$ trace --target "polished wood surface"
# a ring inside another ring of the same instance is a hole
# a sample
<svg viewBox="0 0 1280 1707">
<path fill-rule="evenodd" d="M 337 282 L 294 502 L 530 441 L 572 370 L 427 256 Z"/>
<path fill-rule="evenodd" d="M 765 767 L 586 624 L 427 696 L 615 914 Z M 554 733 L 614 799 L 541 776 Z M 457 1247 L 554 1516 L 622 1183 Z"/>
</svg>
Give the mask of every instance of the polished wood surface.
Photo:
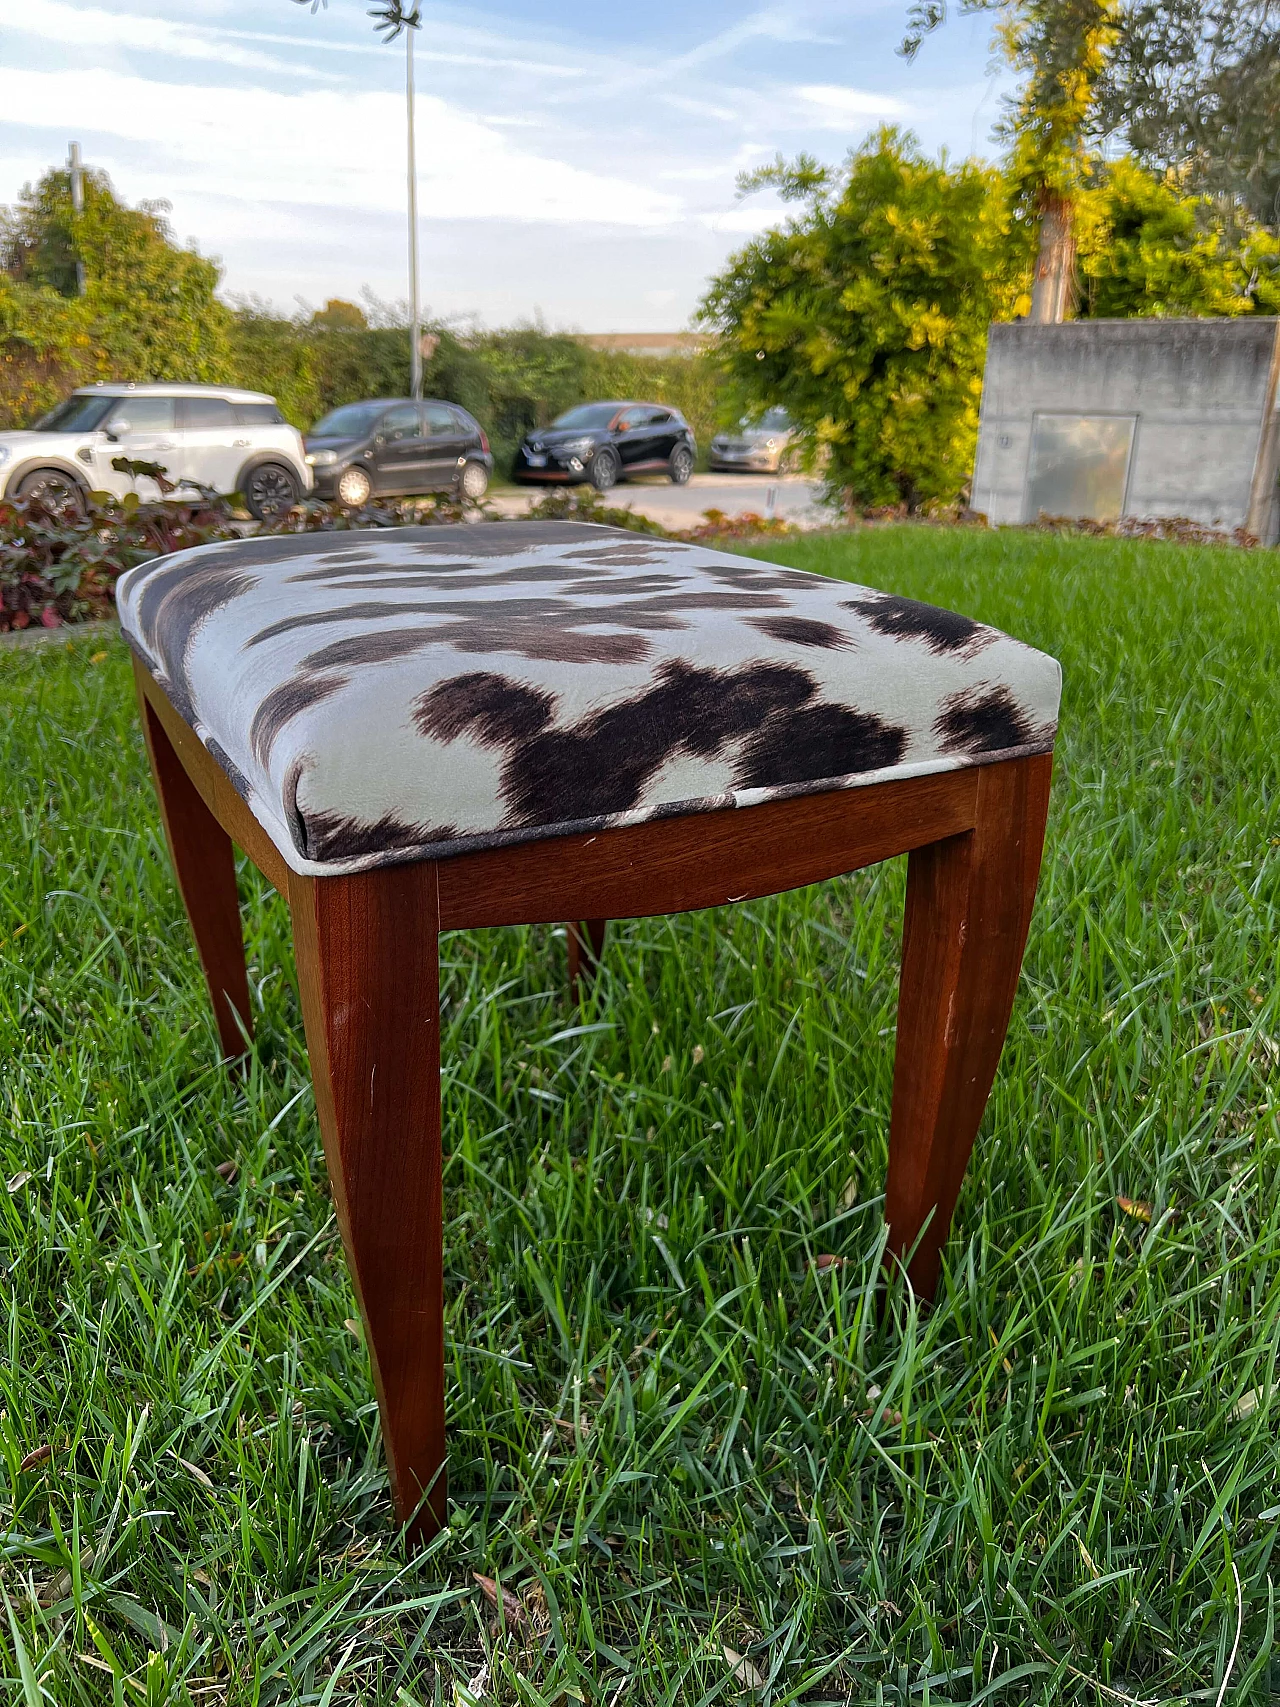
<svg viewBox="0 0 1280 1707">
<path fill-rule="evenodd" d="M 253 1028 L 232 840 L 198 791 L 148 697 L 141 698 L 142 723 L 168 846 L 211 997 L 222 1055 L 235 1058 L 245 1053 Z"/>
<path fill-rule="evenodd" d="M 978 771 L 968 768 L 956 772 L 827 792 L 743 808 L 692 814 L 461 855 L 440 860 L 441 928 L 653 916 L 753 899 L 840 875 L 974 826 Z"/>
<path fill-rule="evenodd" d="M 432 1535 L 445 1517 L 445 1392 L 437 885 L 435 865 L 416 862 L 358 875 L 320 879 L 292 876 L 289 887 L 299 983 L 317 1107 L 337 1216 L 366 1330 L 395 1507 L 413 1543 Z"/>
<path fill-rule="evenodd" d="M 230 838 L 234 838 L 289 902 L 320 1125 L 338 1218 L 369 1343 L 395 1508 L 415 1544 L 436 1531 L 445 1513 L 444 1360 L 438 936 L 441 929 L 568 920 L 570 984 L 589 976 L 603 949 L 607 920 L 688 910 L 772 894 L 909 853 L 886 1209 L 891 1257 L 907 1262 L 911 1283 L 925 1297 L 936 1287 L 942 1247 L 1007 1031 L 1039 870 L 1052 768 L 1046 756 L 563 837 L 346 875 L 311 877 L 294 874 L 210 755 L 145 670 L 137 666 L 143 717 L 174 861 L 212 992 L 224 1049 L 249 1015 Z"/>
<path fill-rule="evenodd" d="M 977 822 L 973 830 L 914 851 L 909 862 L 901 971 L 886 1207 L 892 1253 L 909 1261 L 910 1281 L 921 1296 L 931 1297 L 938 1279 L 941 1252 L 1004 1042 L 1021 965 L 1039 873 L 1053 763 L 1049 755 L 979 768 Z"/>
</svg>

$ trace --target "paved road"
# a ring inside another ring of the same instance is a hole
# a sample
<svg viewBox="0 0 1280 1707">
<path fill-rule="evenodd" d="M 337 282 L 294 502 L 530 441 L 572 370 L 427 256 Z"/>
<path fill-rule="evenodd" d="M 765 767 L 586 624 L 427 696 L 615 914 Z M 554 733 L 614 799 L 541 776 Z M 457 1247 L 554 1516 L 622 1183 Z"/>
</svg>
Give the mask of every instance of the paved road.
<svg viewBox="0 0 1280 1707">
<path fill-rule="evenodd" d="M 610 506 L 628 507 L 675 530 L 696 525 L 705 510 L 716 508 L 732 516 L 748 511 L 769 513 L 769 493 L 773 492 L 773 513 L 800 527 L 832 526 L 835 516 L 819 504 L 819 484 L 797 476 L 771 477 L 751 475 L 695 474 L 686 487 L 678 487 L 661 477 L 637 479 L 620 484 L 603 497 Z M 542 494 L 543 488 L 524 488 L 514 491 L 506 489 L 490 494 L 490 501 L 501 514 L 518 516 Z"/>
</svg>

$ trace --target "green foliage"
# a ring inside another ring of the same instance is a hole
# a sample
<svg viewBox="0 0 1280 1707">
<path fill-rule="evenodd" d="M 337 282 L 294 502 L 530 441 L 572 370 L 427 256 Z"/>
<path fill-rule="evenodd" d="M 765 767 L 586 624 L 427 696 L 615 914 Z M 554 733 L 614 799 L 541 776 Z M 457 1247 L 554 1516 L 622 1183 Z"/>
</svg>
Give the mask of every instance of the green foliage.
<svg viewBox="0 0 1280 1707">
<path fill-rule="evenodd" d="M 120 459 L 114 465 L 133 476 L 146 475 L 159 483 L 163 497 L 152 500 L 130 493 L 121 498 L 104 492 L 90 493 L 80 506 L 62 505 L 39 498 L 0 501 L 0 632 L 21 631 L 36 623 L 51 627 L 110 614 L 116 582 L 127 569 L 145 560 L 220 540 L 244 538 L 247 514 L 232 497 L 205 491 L 190 498 L 172 498 L 174 488 L 161 465 Z M 258 535 L 342 531 L 357 528 L 453 523 L 473 519 L 482 507 L 451 494 L 436 494 L 423 498 L 378 500 L 357 509 L 311 499 L 256 529 Z"/>
<path fill-rule="evenodd" d="M 1280 238 L 1241 212 L 1207 196 L 1187 195 L 1174 175 L 1147 173 L 1132 159 L 1121 159 L 1101 169 L 1101 182 L 1078 202 L 1080 314 L 1092 317 L 1173 316 L 1232 316 L 1253 312 L 1280 313 Z"/>
<path fill-rule="evenodd" d="M 66 300 L 50 286 L 21 284 L 0 271 L 0 428 L 27 426 L 77 386 L 112 376 L 110 359 L 97 337 L 92 315 L 83 299 Z"/>
<path fill-rule="evenodd" d="M 1126 0 L 1121 13 L 1123 27 L 1097 88 L 1090 130 L 1099 138 L 1123 137 L 1142 163 L 1157 170 L 1177 168 L 1193 187 L 1239 199 L 1255 218 L 1273 227 L 1280 223 L 1280 7 L 1275 0 Z"/>
<path fill-rule="evenodd" d="M 51 171 L 0 218 L 0 425 L 23 425 L 75 385 L 96 378 L 210 381 L 220 377 L 228 365 L 230 312 L 214 295 L 220 277 L 217 263 L 175 243 L 161 203 L 129 208 L 116 198 L 104 173 L 85 172 L 83 211 L 72 210 L 69 172 Z M 84 266 L 84 294 L 77 295 L 77 258 Z"/>
<path fill-rule="evenodd" d="M 959 0 L 960 15 L 983 13 L 997 17 L 996 37 L 1009 64 L 1024 77 L 1021 88 L 1009 103 L 1006 127 L 1027 185 L 1070 196 L 1081 183 L 1089 149 L 1122 141 L 1149 170 L 1177 169 L 1193 189 L 1228 195 L 1273 228 L 1280 219 L 1280 5 L 1272 0 Z M 914 60 L 925 38 L 946 21 L 949 0 L 911 0 L 901 53 Z"/>
<path fill-rule="evenodd" d="M 1018 188 L 1036 199 L 1046 194 L 1068 196 L 1074 193 L 1087 166 L 1086 135 L 1099 81 L 1104 75 L 1121 28 L 1121 0 L 968 0 L 959 0 L 960 15 L 996 14 L 996 37 L 1007 61 L 1022 80 L 1018 93 L 1007 102 L 1002 130 L 1011 145 L 1010 164 Z M 946 22 L 948 0 L 911 0 L 901 54 L 914 61 L 926 37 Z"/>
<path fill-rule="evenodd" d="M 1002 173 L 976 165 L 926 161 L 910 141 L 887 131 L 852 155 L 842 175 L 805 158 L 777 163 L 742 180 L 744 190 L 769 185 L 805 211 L 746 246 L 711 284 L 702 313 L 718 331 L 732 398 L 748 411 L 783 402 L 799 424 L 810 451 L 829 452 L 828 481 L 856 507 L 938 508 L 961 500 L 972 463 L 987 323 L 1027 311 L 1032 249 L 1029 221 L 1016 213 L 1027 183 L 1017 159 Z M 1109 163 L 1091 160 L 1074 199 L 1079 240 L 1080 313 L 1092 317 L 1211 316 L 1280 312 L 1280 238 L 1231 203 L 1185 191 L 1177 175 L 1146 172 L 1132 157 Z"/>
<path fill-rule="evenodd" d="M 711 914 L 618 923 L 581 1011 L 566 1002 L 564 935 L 550 927 L 450 932 L 441 944 L 450 1526 L 426 1557 L 407 1560 L 394 1535 L 369 1366 L 325 1180 L 284 903 L 248 864 L 240 871 L 257 1041 L 243 1074 L 225 1071 L 149 784 L 125 646 L 96 637 L 0 655 L 0 1060 L 0 1231 L 7 1284 L 0 1408 L 2 1698 L 22 1701 L 20 1676 L 58 1707 L 125 1701 L 241 1707 L 424 1707 L 482 1696 L 497 1707 L 981 1703 L 994 1707 L 1112 1707 L 1119 1701 L 1266 1703 L 1275 1655 L 1280 1309 L 1280 745 L 1280 559 L 1271 554 L 936 528 L 881 528 L 770 545 L 760 555 L 942 604 L 1012 631 L 1062 658 L 1067 689 L 1044 870 L 1010 1035 L 958 1209 L 937 1308 L 876 1293 L 905 861 Z M 528 1621 L 495 1636 L 472 1571 L 502 1579 Z M 753 1696 L 731 1674 L 726 1645 L 771 1681 Z"/>
<path fill-rule="evenodd" d="M 1022 0 L 1014 6 L 1003 5 L 999 33 L 1010 65 L 1025 78 L 1017 99 L 1012 102 L 1002 129 L 1010 144 L 1007 166 L 1018 193 L 1032 209 L 1043 213 L 1054 201 L 1060 204 L 1076 195 L 1090 164 L 1085 134 L 1097 84 L 1115 40 L 1118 0 Z"/>
<path fill-rule="evenodd" d="M 324 310 L 316 311 L 311 317 L 310 325 L 318 328 L 329 329 L 363 330 L 368 324 L 367 316 L 362 309 L 346 300 L 333 298 L 327 301 Z"/>
<path fill-rule="evenodd" d="M 243 531 L 227 499 L 202 497 L 180 502 L 141 501 L 135 492 L 119 498 L 101 492 L 92 494 L 81 508 L 51 504 L 38 498 L 0 502 L 0 632 L 21 631 L 36 622 L 48 627 L 109 614 L 118 577 L 134 565 L 156 556 L 221 539 L 239 537 Z"/>
<path fill-rule="evenodd" d="M 753 182 L 774 182 L 805 211 L 746 245 L 711 284 L 701 313 L 721 334 L 721 352 L 736 397 L 747 410 L 785 404 L 812 449 L 826 453 L 828 482 L 856 506 L 904 506 L 910 511 L 958 501 L 971 469 L 988 324 L 1013 312 L 1026 276 L 1029 250 L 1025 231 L 1013 219 L 1004 180 L 997 171 L 972 161 L 957 165 L 927 160 L 910 137 L 886 129 L 852 154 L 838 179 L 806 162 L 769 169 Z"/>
</svg>

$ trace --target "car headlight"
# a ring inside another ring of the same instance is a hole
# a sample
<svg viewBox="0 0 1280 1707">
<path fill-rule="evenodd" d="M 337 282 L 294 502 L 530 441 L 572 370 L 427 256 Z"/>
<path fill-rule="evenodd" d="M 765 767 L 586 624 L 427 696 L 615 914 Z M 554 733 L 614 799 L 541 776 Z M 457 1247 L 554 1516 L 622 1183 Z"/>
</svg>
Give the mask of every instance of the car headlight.
<svg viewBox="0 0 1280 1707">
<path fill-rule="evenodd" d="M 0 465 L 4 464 L 10 458 L 10 449 L 4 445 L 0 445 Z"/>
<path fill-rule="evenodd" d="M 777 448 L 777 440 L 771 438 L 766 441 L 766 449 L 773 450 Z"/>
<path fill-rule="evenodd" d="M 574 455 L 582 455 L 591 451 L 594 447 L 594 440 L 588 437 L 563 442 L 556 448 L 558 452 Z"/>
<path fill-rule="evenodd" d="M 305 459 L 308 464 L 314 467 L 322 467 L 334 464 L 338 459 L 338 455 L 335 451 L 326 449 L 307 453 Z"/>
</svg>

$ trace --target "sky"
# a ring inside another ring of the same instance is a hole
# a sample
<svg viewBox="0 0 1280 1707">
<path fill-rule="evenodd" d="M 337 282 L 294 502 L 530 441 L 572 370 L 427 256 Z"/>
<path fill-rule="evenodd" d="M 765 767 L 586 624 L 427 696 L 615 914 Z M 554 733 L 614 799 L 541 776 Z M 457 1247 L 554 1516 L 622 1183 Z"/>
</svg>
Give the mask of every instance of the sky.
<svg viewBox="0 0 1280 1707">
<path fill-rule="evenodd" d="M 427 0 L 415 44 L 422 297 L 428 315 L 490 327 L 539 320 L 552 329 L 667 332 L 687 325 L 710 275 L 754 232 L 783 217 L 772 195 L 737 196 L 739 172 L 805 150 L 832 164 L 882 122 L 910 128 L 929 151 L 989 155 L 1007 76 L 992 65 L 987 21 L 953 18 L 910 66 L 897 55 L 906 0 L 786 0 L 752 9 L 749 0 L 650 0 L 646 6 L 497 2 L 469 8 Z M 222 261 L 226 299 L 258 298 L 288 313 L 368 292 L 388 303 L 407 297 L 404 44 L 380 42 L 360 0 L 330 0 L 327 7 L 272 0 L 0 0 L 0 204 L 64 159 L 71 138 L 127 201 L 165 200 L 176 235 Z"/>
</svg>

